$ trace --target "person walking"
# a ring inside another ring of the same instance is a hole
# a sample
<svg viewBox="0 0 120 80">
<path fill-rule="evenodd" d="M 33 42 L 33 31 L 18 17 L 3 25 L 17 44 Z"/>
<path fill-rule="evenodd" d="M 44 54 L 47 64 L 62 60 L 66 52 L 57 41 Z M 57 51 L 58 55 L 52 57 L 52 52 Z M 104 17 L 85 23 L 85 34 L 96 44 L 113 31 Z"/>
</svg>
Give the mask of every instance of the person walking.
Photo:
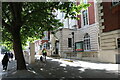
<svg viewBox="0 0 120 80">
<path fill-rule="evenodd" d="M 10 56 L 11 60 L 13 60 L 13 53 L 11 51 Z"/>
<path fill-rule="evenodd" d="M 45 62 L 46 60 L 47 52 L 45 48 L 42 50 L 42 54 L 45 58 Z"/>
<path fill-rule="evenodd" d="M 7 53 L 6 52 L 2 60 L 3 70 L 7 70 L 7 69 L 9 58 Z"/>
</svg>

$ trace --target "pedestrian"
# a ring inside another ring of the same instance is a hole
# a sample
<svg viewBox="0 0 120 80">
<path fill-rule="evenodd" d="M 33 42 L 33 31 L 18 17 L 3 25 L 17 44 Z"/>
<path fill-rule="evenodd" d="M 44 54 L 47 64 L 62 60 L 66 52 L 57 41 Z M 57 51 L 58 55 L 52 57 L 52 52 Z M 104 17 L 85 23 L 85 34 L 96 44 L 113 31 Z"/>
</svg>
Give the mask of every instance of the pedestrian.
<svg viewBox="0 0 120 80">
<path fill-rule="evenodd" d="M 40 61 L 43 62 L 43 58 L 44 57 L 40 56 Z"/>
<path fill-rule="evenodd" d="M 9 58 L 7 53 L 6 52 L 2 60 L 3 70 L 7 70 L 7 69 Z"/>
<path fill-rule="evenodd" d="M 13 53 L 11 51 L 10 56 L 11 60 L 13 60 Z"/>
<path fill-rule="evenodd" d="M 42 50 L 42 54 L 45 58 L 45 62 L 46 60 L 47 52 L 45 48 Z"/>
<path fill-rule="evenodd" d="M 9 59 L 10 57 L 10 52 L 6 52 L 8 56 Z"/>
</svg>

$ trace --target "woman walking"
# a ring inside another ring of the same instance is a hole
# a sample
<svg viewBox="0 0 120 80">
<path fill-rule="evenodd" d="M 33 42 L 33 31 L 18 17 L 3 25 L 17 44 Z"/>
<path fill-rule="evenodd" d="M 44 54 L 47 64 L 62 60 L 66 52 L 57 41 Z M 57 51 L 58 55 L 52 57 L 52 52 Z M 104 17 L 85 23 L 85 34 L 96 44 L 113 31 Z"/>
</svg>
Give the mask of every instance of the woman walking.
<svg viewBox="0 0 120 80">
<path fill-rule="evenodd" d="M 46 60 L 47 52 L 45 48 L 42 50 L 42 54 L 45 58 L 45 62 Z"/>
<path fill-rule="evenodd" d="M 7 69 L 9 58 L 7 53 L 5 53 L 5 55 L 2 60 L 3 70 L 7 70 Z"/>
</svg>

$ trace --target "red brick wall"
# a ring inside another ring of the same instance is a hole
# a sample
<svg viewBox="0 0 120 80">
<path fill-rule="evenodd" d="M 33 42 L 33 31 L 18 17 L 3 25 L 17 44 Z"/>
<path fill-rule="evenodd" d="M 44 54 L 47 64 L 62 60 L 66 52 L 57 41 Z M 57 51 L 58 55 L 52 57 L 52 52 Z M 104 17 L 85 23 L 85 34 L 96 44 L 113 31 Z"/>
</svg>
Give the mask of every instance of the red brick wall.
<svg viewBox="0 0 120 80">
<path fill-rule="evenodd" d="M 76 16 L 79 18 L 80 18 L 77 22 L 78 26 L 78 28 L 81 28 L 81 19 L 81 15 Z"/>
<path fill-rule="evenodd" d="M 88 3 L 92 4 L 91 5 L 88 9 L 89 17 L 89 23 L 90 25 L 95 23 L 95 15 L 94 6 L 94 2 L 92 1 Z"/>
<path fill-rule="evenodd" d="M 48 40 L 42 40 L 42 42 L 41 40 L 42 44 L 46 42 L 47 44 Z"/>
<path fill-rule="evenodd" d="M 103 7 L 103 11 L 104 15 L 103 17 L 104 21 L 103 24 L 105 26 L 105 30 L 104 28 L 103 32 L 106 32 L 114 30 L 120 29 L 120 5 L 113 7 L 112 8 L 112 3 L 110 2 L 104 2 L 102 3 Z"/>
<path fill-rule="evenodd" d="M 81 28 L 81 19 L 77 21 L 78 28 Z M 81 15 L 77 15 L 78 18 L 81 18 Z M 77 2 L 77 5 L 81 4 L 79 3 L 81 2 Z"/>
<path fill-rule="evenodd" d="M 93 1 L 89 1 L 91 2 L 87 2 L 91 4 L 90 8 L 89 6 L 88 9 L 88 13 L 89 17 L 88 15 L 89 19 L 89 23 L 90 25 L 95 23 L 95 15 L 94 6 L 94 2 Z M 80 20 L 78 20 L 78 28 L 81 28 L 81 15 L 76 16 L 80 18 Z M 80 4 L 78 1 L 77 4 Z"/>
</svg>

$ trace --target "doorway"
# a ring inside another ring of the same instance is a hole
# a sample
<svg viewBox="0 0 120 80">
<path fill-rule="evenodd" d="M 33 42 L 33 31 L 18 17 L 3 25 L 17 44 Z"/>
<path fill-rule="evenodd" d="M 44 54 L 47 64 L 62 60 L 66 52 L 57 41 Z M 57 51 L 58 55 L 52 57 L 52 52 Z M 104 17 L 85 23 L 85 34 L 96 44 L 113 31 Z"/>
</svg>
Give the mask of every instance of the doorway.
<svg viewBox="0 0 120 80">
<path fill-rule="evenodd" d="M 55 54 L 58 54 L 59 52 L 59 41 L 56 41 L 55 44 Z"/>
</svg>

